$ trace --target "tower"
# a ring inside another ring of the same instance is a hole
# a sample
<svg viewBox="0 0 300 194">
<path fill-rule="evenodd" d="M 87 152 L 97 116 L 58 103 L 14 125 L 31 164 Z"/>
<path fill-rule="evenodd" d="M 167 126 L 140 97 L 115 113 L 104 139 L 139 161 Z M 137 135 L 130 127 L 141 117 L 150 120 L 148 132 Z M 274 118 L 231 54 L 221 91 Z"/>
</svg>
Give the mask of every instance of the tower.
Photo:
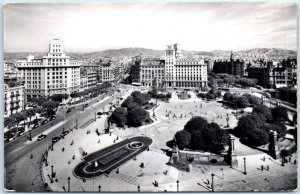
<svg viewBox="0 0 300 194">
<path fill-rule="evenodd" d="M 229 147 L 228 154 L 228 158 L 230 166 L 238 165 L 237 156 L 235 152 L 234 141 L 235 141 L 235 137 L 232 135 L 230 135 L 229 138 Z"/>
<path fill-rule="evenodd" d="M 275 159 L 277 159 L 278 158 L 280 154 L 279 149 L 277 145 L 277 137 L 278 135 L 276 131 L 271 130 L 269 133 L 269 141 L 270 139 L 269 148 L 269 154 Z"/>
</svg>

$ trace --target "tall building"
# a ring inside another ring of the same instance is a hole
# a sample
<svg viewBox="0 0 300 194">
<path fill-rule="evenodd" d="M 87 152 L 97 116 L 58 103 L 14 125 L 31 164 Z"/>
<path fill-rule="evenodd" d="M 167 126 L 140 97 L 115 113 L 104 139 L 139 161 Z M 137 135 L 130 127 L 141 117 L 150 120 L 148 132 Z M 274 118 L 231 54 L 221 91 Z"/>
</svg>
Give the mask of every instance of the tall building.
<svg viewBox="0 0 300 194">
<path fill-rule="evenodd" d="M 63 45 L 60 39 L 55 39 L 50 42 L 49 46 L 49 50 L 48 54 L 40 59 L 35 59 L 34 56 L 28 56 L 26 60 L 20 60 L 17 62 L 17 66 L 25 82 L 25 93 L 27 97 L 33 97 L 46 96 L 54 94 L 69 94 L 80 90 L 80 65 L 74 62 L 70 62 L 70 57 L 65 55 L 63 51 Z"/>
<path fill-rule="evenodd" d="M 164 83 L 165 75 L 164 77 L 165 60 L 157 58 L 145 58 L 141 60 L 140 68 L 141 66 L 139 77 L 140 75 L 139 79 L 144 86 L 157 86 L 162 88 Z"/>
<path fill-rule="evenodd" d="M 142 60 L 141 56 L 137 56 L 132 59 L 133 66 L 132 64 L 130 71 L 131 79 L 132 84 L 133 83 L 136 82 L 140 82 L 141 80 L 140 81 L 141 77 L 140 79 L 141 67 L 141 60 Z"/>
<path fill-rule="evenodd" d="M 202 88 L 207 86 L 207 64 L 205 64 L 203 59 L 184 58 L 181 51 L 178 47 L 178 44 L 174 44 L 170 45 L 167 45 L 167 49 L 165 51 L 165 87 L 171 87 L 194 88 Z"/>
<path fill-rule="evenodd" d="M 6 84 L 4 84 L 4 117 L 7 117 L 11 115 L 22 111 L 23 109 L 24 111 L 25 103 L 25 99 L 24 95 L 25 87 L 24 85 L 16 85 L 12 87 Z"/>
<path fill-rule="evenodd" d="M 276 66 L 271 62 L 267 62 L 265 66 L 255 67 L 251 66 L 247 68 L 248 76 L 250 78 L 254 78 L 258 80 L 257 84 L 262 86 L 266 88 L 272 88 L 289 87 L 293 87 L 297 85 L 297 66 L 295 61 L 290 64 L 285 64 L 285 60 L 284 59 L 281 63 Z"/>
<path fill-rule="evenodd" d="M 107 64 L 102 64 L 102 82 L 113 82 L 115 78 L 114 75 L 114 71 L 113 71 L 114 69 L 112 64 L 110 63 L 105 63 Z"/>
<path fill-rule="evenodd" d="M 207 65 L 203 59 L 183 58 L 181 51 L 178 47 L 178 44 L 174 44 L 170 45 L 167 45 L 167 49 L 165 51 L 165 55 L 164 59 L 156 58 L 150 58 L 136 57 L 133 65 L 131 71 L 132 82 L 138 82 L 145 86 L 151 86 L 155 85 L 160 87 L 169 88 L 173 87 L 188 88 L 202 88 L 207 86 Z"/>
<path fill-rule="evenodd" d="M 233 58 L 233 54 L 231 51 L 231 56 L 229 61 L 227 60 L 219 60 L 215 61 L 213 67 L 213 71 L 216 73 L 224 73 L 228 74 L 237 75 L 243 76 L 245 72 L 245 67 L 244 61 L 242 61 L 238 59 L 234 60 Z"/>
</svg>

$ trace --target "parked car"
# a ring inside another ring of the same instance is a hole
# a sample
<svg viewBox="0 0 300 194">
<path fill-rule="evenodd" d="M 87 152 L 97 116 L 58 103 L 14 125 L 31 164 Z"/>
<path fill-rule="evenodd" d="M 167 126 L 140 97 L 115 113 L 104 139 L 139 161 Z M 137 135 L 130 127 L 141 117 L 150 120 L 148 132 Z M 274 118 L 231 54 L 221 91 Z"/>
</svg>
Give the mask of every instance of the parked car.
<svg viewBox="0 0 300 194">
<path fill-rule="evenodd" d="M 66 112 L 67 113 L 71 112 L 73 110 L 70 108 L 68 108 Z"/>
<path fill-rule="evenodd" d="M 53 138 L 52 139 L 53 144 L 54 143 L 58 142 L 61 138 L 62 137 L 55 137 Z"/>
<path fill-rule="evenodd" d="M 86 104 L 85 103 L 84 107 L 88 107 L 90 105 Z"/>
<path fill-rule="evenodd" d="M 15 134 L 13 132 L 9 131 L 8 131 L 4 133 L 4 140 L 6 143 L 14 139 L 15 138 Z"/>
<path fill-rule="evenodd" d="M 53 117 L 52 115 L 49 119 L 49 121 L 55 120 L 54 119 L 57 117 L 53 115 Z"/>
<path fill-rule="evenodd" d="M 40 141 L 46 138 L 47 136 L 43 134 L 42 134 L 38 136 L 37 141 Z"/>
<path fill-rule="evenodd" d="M 103 113 L 102 112 L 98 112 L 97 115 L 103 115 Z"/>
<path fill-rule="evenodd" d="M 65 136 L 70 132 L 68 131 L 63 131 L 61 135 L 61 136 Z"/>
<path fill-rule="evenodd" d="M 47 120 L 43 120 L 41 123 L 41 125 L 43 125 L 47 123 L 49 121 Z"/>
</svg>

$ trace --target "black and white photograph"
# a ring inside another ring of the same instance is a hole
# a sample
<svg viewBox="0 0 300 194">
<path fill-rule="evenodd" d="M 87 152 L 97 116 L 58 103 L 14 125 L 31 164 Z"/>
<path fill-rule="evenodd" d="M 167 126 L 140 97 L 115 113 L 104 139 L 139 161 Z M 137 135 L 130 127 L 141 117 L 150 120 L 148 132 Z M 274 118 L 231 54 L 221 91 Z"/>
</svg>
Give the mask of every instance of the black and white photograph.
<svg viewBox="0 0 300 194">
<path fill-rule="evenodd" d="M 214 2 L 142 1 L 120 2 L 77 2 L 68 3 L 14 2 L 3 3 L 3 74 L 4 172 L 4 192 L 131 192 L 277 192 L 297 190 L 297 26 L 298 5 L 297 1 Z"/>
</svg>

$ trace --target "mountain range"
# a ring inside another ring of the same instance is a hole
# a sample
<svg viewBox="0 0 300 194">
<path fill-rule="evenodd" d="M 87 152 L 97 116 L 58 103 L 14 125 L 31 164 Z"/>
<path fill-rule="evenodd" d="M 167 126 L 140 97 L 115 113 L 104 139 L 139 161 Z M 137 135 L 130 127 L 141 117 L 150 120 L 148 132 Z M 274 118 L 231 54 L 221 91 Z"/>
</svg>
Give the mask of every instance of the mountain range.
<svg viewBox="0 0 300 194">
<path fill-rule="evenodd" d="M 164 50 L 158 50 L 136 47 L 129 47 L 131 48 L 113 49 L 98 52 L 80 53 L 67 53 L 71 58 L 76 59 L 94 59 L 96 60 L 102 57 L 109 58 L 119 58 L 130 57 L 138 55 L 153 56 L 157 56 L 159 57 L 164 55 Z M 277 48 L 253 48 L 255 49 L 243 50 L 233 52 L 234 55 L 239 56 L 262 56 L 273 57 L 277 56 L 286 58 L 287 57 L 296 57 L 297 53 L 296 51 Z M 231 52 L 226 50 L 216 50 L 208 52 L 206 51 L 190 51 L 182 50 L 183 56 L 196 56 L 219 57 L 229 57 Z M 4 59 L 9 60 L 25 58 L 29 55 L 33 55 L 38 58 L 47 54 L 45 53 L 39 53 L 37 52 L 33 53 L 29 53 L 4 53 Z"/>
</svg>

